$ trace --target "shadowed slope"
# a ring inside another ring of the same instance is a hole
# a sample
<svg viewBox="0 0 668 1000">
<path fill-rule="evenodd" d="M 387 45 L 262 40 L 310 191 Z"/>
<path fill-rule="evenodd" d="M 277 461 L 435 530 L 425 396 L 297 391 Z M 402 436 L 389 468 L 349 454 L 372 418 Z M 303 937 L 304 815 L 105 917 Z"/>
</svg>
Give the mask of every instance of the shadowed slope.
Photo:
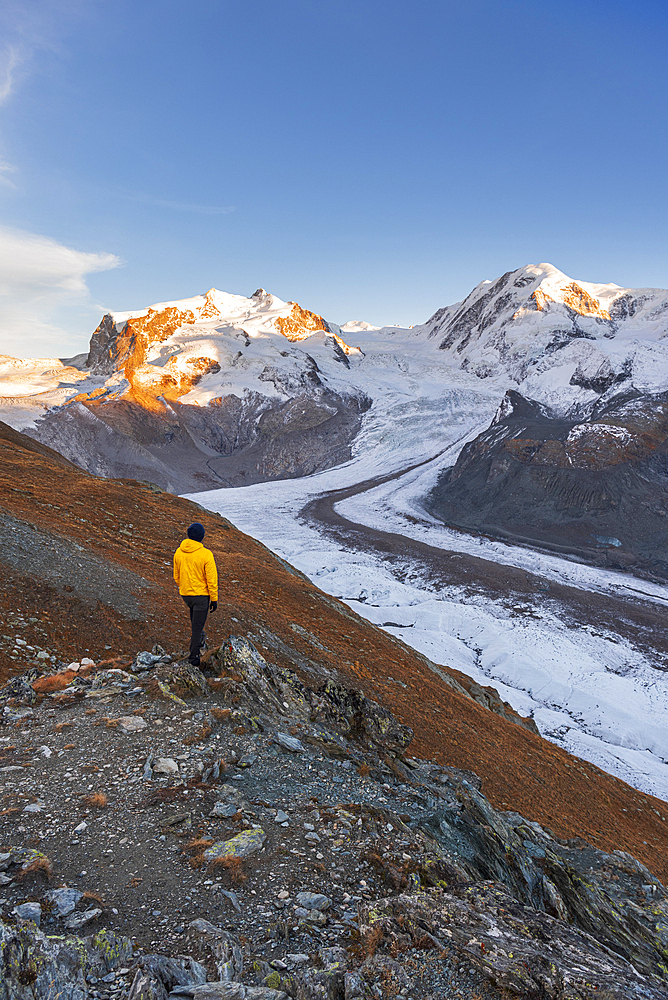
<svg viewBox="0 0 668 1000">
<path fill-rule="evenodd" d="M 515 810 L 566 837 L 581 836 L 605 850 L 623 849 L 635 855 L 662 878 L 667 877 L 668 835 L 665 804 L 641 793 L 545 741 L 525 727 L 484 708 L 465 693 L 463 676 L 442 667 L 437 674 L 428 661 L 322 592 L 255 541 L 193 503 L 130 481 L 105 481 L 64 467 L 7 436 L 0 438 L 0 496 L 2 500 L 0 562 L 4 580 L 0 610 L 2 632 L 9 636 L 16 608 L 31 620 L 23 636 L 32 644 L 48 643 L 63 659 L 131 653 L 156 641 L 171 649 L 186 646 L 186 613 L 171 581 L 171 556 L 189 522 L 199 519 L 207 529 L 206 541 L 216 556 L 221 576 L 219 612 L 209 620 L 211 641 L 222 641 L 231 633 L 248 635 L 269 660 L 294 667 L 313 686 L 332 676 L 378 700 L 415 731 L 412 753 L 476 773 L 482 778 L 484 792 L 496 807 Z M 29 658 L 12 654 L 13 642 L 1 639 L 0 668 L 5 675 L 25 669 Z"/>
</svg>

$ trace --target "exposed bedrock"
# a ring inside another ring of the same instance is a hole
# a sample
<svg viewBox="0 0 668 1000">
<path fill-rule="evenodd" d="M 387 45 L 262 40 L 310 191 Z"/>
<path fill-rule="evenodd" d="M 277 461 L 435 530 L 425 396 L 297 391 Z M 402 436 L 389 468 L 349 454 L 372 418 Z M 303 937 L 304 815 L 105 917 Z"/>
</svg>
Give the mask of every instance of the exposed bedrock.
<svg viewBox="0 0 668 1000">
<path fill-rule="evenodd" d="M 233 395 L 222 396 L 203 407 L 174 402 L 162 403 L 162 409 L 149 409 L 130 399 L 78 402 L 50 411 L 29 434 L 90 473 L 106 477 L 138 479 L 154 483 L 163 489 L 180 493 L 308 475 L 349 460 L 351 445 L 360 428 L 362 415 L 371 403 L 365 396 L 341 396 L 323 388 L 315 395 L 303 392 L 285 401 L 249 392 L 243 399 Z"/>
<path fill-rule="evenodd" d="M 668 580 L 668 393 L 650 395 L 631 390 L 599 401 L 586 419 L 555 418 L 542 406 L 510 390 L 490 427 L 464 447 L 454 467 L 445 471 L 426 500 L 429 511 L 451 526 L 575 556 L 595 564 L 662 580 Z"/>
</svg>

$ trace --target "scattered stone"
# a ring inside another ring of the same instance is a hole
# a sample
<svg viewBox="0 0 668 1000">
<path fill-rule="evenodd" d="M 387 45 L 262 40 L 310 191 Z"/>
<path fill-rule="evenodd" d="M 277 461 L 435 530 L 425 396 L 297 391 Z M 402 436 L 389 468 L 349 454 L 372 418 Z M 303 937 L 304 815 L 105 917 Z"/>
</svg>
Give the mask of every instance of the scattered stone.
<svg viewBox="0 0 668 1000">
<path fill-rule="evenodd" d="M 138 653 L 134 660 L 133 667 L 137 669 L 144 670 L 148 669 L 153 666 L 161 660 L 161 656 L 153 654 L 147 651 L 143 651 Z"/>
<path fill-rule="evenodd" d="M 38 927 L 40 926 L 41 916 L 41 905 L 37 902 L 29 901 L 14 907 L 13 912 L 20 920 L 31 921 Z"/>
<path fill-rule="evenodd" d="M 74 913 L 65 920 L 64 924 L 67 929 L 73 931 L 79 930 L 102 915 L 102 909 L 98 907 L 92 907 L 81 913 Z"/>
<path fill-rule="evenodd" d="M 243 858 L 261 849 L 266 841 L 266 833 L 260 827 L 249 830 L 244 830 L 229 840 L 216 843 L 204 852 L 205 861 L 212 861 L 221 858 Z"/>
<path fill-rule="evenodd" d="M 83 897 L 83 893 L 74 888 L 62 887 L 50 891 L 46 893 L 44 898 L 55 908 L 56 912 L 59 917 L 65 917 L 72 913 L 80 899 Z"/>
<path fill-rule="evenodd" d="M 275 818 L 275 822 L 279 824 L 289 823 L 289 817 L 287 813 L 280 809 L 276 813 Z"/>
<path fill-rule="evenodd" d="M 38 800 L 25 806 L 23 812 L 34 813 L 42 812 L 45 807 L 45 802 L 42 800 Z"/>
<path fill-rule="evenodd" d="M 237 895 L 234 891 L 220 888 L 220 893 L 230 901 L 233 907 L 237 912 L 241 912 L 241 907 L 239 903 Z"/>
<path fill-rule="evenodd" d="M 154 757 L 153 751 L 151 751 L 147 759 L 144 764 L 143 771 L 142 780 L 147 781 L 152 780 L 153 774 L 152 768 L 152 764 Z"/>
<path fill-rule="evenodd" d="M 208 815 L 211 817 L 230 818 L 236 814 L 239 810 L 239 807 L 230 803 L 220 802 L 221 801 L 215 803 L 213 808 Z"/>
<path fill-rule="evenodd" d="M 179 773 L 179 767 L 176 761 L 171 758 L 159 758 L 153 766 L 153 773 L 158 774 L 171 775 Z"/>
<path fill-rule="evenodd" d="M 332 900 L 324 894 L 303 891 L 297 893 L 295 898 L 298 904 L 308 910 L 327 910 L 332 904 Z"/>
<path fill-rule="evenodd" d="M 147 722 L 140 716 L 126 716 L 118 718 L 118 724 L 117 729 L 126 734 L 130 734 L 139 732 L 147 728 Z"/>
<path fill-rule="evenodd" d="M 304 753 L 305 749 L 300 740 L 295 737 L 278 732 L 275 735 L 275 740 L 283 747 L 293 752 Z"/>
</svg>

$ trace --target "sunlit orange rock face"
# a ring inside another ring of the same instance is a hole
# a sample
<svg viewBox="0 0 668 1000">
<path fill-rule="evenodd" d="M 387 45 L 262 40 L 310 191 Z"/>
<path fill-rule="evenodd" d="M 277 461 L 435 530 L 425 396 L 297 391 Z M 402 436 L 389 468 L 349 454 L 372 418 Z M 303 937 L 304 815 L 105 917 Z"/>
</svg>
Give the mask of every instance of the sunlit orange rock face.
<svg viewBox="0 0 668 1000">
<path fill-rule="evenodd" d="M 564 303 L 576 312 L 583 316 L 589 315 L 608 320 L 612 320 L 609 312 L 601 307 L 600 303 L 575 282 L 571 282 L 564 290 Z"/>
<path fill-rule="evenodd" d="M 194 311 L 170 306 L 159 309 L 149 309 L 145 315 L 129 318 L 118 330 L 112 316 L 105 316 L 92 338 L 89 364 L 107 371 L 122 371 L 128 384 L 112 388 L 105 387 L 76 396 L 71 402 L 78 402 L 90 407 L 100 406 L 120 397 L 155 413 L 164 413 L 165 402 L 173 402 L 188 393 L 205 374 L 221 370 L 217 360 L 210 357 L 191 358 L 185 361 L 174 356 L 159 365 L 147 363 L 148 352 L 167 340 L 180 329 L 196 323 L 220 318 L 220 311 L 215 300 L 215 289 L 206 293 L 204 304 Z M 360 354 L 359 349 L 352 347 L 331 331 L 322 317 L 291 302 L 289 316 L 275 319 L 275 330 L 291 341 L 301 341 L 321 331 L 333 338 L 345 355 Z"/>
<path fill-rule="evenodd" d="M 214 319 L 220 316 L 220 312 L 214 301 L 214 289 L 210 289 L 206 294 L 205 299 L 205 303 L 199 310 L 198 318 L 201 320 L 206 319 Z"/>
<path fill-rule="evenodd" d="M 325 332 L 334 339 L 343 352 L 347 355 L 362 353 L 358 348 L 351 347 L 339 336 L 331 331 L 327 323 L 321 316 L 301 307 L 296 303 L 287 303 L 293 307 L 290 316 L 284 318 L 280 317 L 276 319 L 275 324 L 279 332 L 291 341 L 300 341 L 306 339 L 314 333 L 321 331 Z"/>
<path fill-rule="evenodd" d="M 539 288 L 534 291 L 531 297 L 534 301 L 536 309 L 539 311 L 544 311 L 548 303 L 554 301 L 553 299 Z"/>
<path fill-rule="evenodd" d="M 278 331 L 290 341 L 299 341 L 308 337 L 313 333 L 319 331 L 329 332 L 328 326 L 321 316 L 301 307 L 296 303 L 287 303 L 293 307 L 290 316 L 283 318 L 277 318 L 275 322 Z"/>
<path fill-rule="evenodd" d="M 611 320 L 609 312 L 601 307 L 600 303 L 574 281 L 563 288 L 563 303 L 570 309 L 582 316 L 592 316 L 600 319 Z M 555 302 L 553 298 L 539 288 L 534 291 L 531 297 L 534 301 L 537 311 L 544 311 L 550 302 Z"/>
<path fill-rule="evenodd" d="M 131 317 L 109 343 L 108 359 L 118 371 L 122 369 L 130 387 L 124 393 L 125 397 L 151 410 L 158 411 L 164 408 L 158 397 L 171 401 L 185 394 L 208 372 L 219 370 L 218 361 L 207 357 L 188 359 L 185 370 L 180 370 L 175 358 L 170 358 L 161 370 L 145 363 L 149 348 L 164 342 L 181 328 L 196 322 L 195 314 L 190 310 L 181 310 L 175 307 L 167 307 L 161 310 L 149 309 L 145 316 Z M 76 401 L 91 405 L 103 402 L 110 397 L 104 388 L 89 394 L 82 394 L 76 397 Z M 209 291 L 204 305 L 199 312 L 199 318 L 214 318 L 219 314 Z"/>
</svg>

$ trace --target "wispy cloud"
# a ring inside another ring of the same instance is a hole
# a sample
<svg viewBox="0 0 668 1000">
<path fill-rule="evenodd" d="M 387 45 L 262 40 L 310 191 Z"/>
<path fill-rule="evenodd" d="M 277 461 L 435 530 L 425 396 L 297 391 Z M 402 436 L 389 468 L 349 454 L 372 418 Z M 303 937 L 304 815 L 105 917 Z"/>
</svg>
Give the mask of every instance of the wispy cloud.
<svg viewBox="0 0 668 1000">
<path fill-rule="evenodd" d="M 71 345 L 81 337 L 78 330 L 66 329 L 57 324 L 58 316 L 71 310 L 80 313 L 91 306 L 90 294 L 86 279 L 88 275 L 118 267 L 123 263 L 115 254 L 78 251 L 47 237 L 16 229 L 0 227 L 0 352 L 30 356 L 42 355 L 55 356 L 67 353 Z"/>
<path fill-rule="evenodd" d="M 124 199 L 144 204 L 178 211 L 210 216 L 230 214 L 235 211 L 235 206 L 211 206 L 188 202 L 176 201 L 157 198 L 146 194 L 129 191 L 122 189 L 118 192 Z"/>
<path fill-rule="evenodd" d="M 0 50 L 0 105 L 14 96 L 21 78 L 30 72 L 37 54 L 48 50 L 54 52 L 61 51 L 62 41 L 80 18 L 86 14 L 86 0 L 4 0 L 0 6 L 0 37 L 3 41 L 3 46 Z"/>
<path fill-rule="evenodd" d="M 0 157 L 0 187 L 7 187 L 15 190 L 16 186 L 7 175 L 14 172 L 16 168 Z"/>
<path fill-rule="evenodd" d="M 17 48 L 8 44 L 0 57 L 0 104 L 4 103 L 10 96 L 13 92 L 15 80 L 15 71 L 21 61 L 21 57 Z"/>
</svg>

